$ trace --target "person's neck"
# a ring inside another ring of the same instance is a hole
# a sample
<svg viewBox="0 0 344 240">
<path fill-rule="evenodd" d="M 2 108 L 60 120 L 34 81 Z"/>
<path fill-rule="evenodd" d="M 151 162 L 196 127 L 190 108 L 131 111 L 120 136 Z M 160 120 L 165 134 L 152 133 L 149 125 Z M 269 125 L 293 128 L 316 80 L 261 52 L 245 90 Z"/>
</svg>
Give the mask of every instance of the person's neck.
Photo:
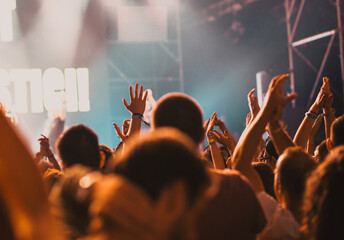
<svg viewBox="0 0 344 240">
<path fill-rule="evenodd" d="M 287 199 L 288 198 L 283 198 L 282 206 L 289 210 L 293 215 L 295 220 L 299 223 L 301 223 L 302 217 L 302 215 L 300 207 L 299 201 L 293 198 Z"/>
</svg>

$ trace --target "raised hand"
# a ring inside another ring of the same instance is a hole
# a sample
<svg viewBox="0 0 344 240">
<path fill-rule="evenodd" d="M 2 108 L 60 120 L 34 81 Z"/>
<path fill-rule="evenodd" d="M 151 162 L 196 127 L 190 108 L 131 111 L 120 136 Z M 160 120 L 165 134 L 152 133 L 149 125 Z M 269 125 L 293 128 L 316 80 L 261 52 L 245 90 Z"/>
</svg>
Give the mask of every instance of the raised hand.
<svg viewBox="0 0 344 240">
<path fill-rule="evenodd" d="M 222 144 L 228 148 L 231 154 L 233 153 L 236 146 L 236 142 L 232 135 L 228 132 L 226 132 L 223 134 L 216 130 L 214 130 L 214 133 L 216 141 Z"/>
<path fill-rule="evenodd" d="M 113 121 L 113 126 L 116 132 L 118 137 L 120 138 L 122 142 L 125 142 L 126 138 L 127 140 L 127 135 L 125 135 L 124 131 L 122 132 L 119 126 L 114 122 Z"/>
<path fill-rule="evenodd" d="M 252 116 L 251 112 L 249 112 L 246 117 L 246 128 L 251 122 Z"/>
<path fill-rule="evenodd" d="M 207 134 L 208 132 L 212 132 L 214 128 L 215 124 L 215 123 L 217 120 L 217 116 L 216 112 L 214 112 L 211 117 L 209 121 L 209 122 L 207 130 Z"/>
<path fill-rule="evenodd" d="M 123 97 L 123 102 L 128 111 L 132 113 L 132 114 L 137 113 L 143 115 L 144 111 L 145 111 L 146 101 L 148 94 L 148 92 L 147 91 L 143 92 L 143 87 L 141 84 L 140 88 L 140 92 L 139 90 L 139 86 L 137 82 L 135 85 L 135 95 L 134 95 L 132 86 L 129 87 L 130 99 L 130 105 Z"/>
<path fill-rule="evenodd" d="M 269 88 L 266 95 L 266 102 L 265 106 L 271 111 L 274 111 L 277 107 L 278 106 L 284 106 L 293 100 L 297 98 L 298 94 L 294 93 L 284 97 L 282 85 L 288 79 L 290 75 L 289 74 L 285 74 L 283 75 L 279 75 L 273 78 L 270 83 Z"/>
<path fill-rule="evenodd" d="M 215 124 L 215 125 L 219 127 L 223 134 L 216 130 L 214 130 L 216 134 L 215 135 L 217 141 L 226 146 L 229 150 L 232 155 L 237 143 L 236 141 L 226 126 L 224 122 L 220 119 L 216 119 Z"/>
<path fill-rule="evenodd" d="M 131 121 L 129 119 L 125 119 L 123 122 L 122 126 L 122 130 L 123 134 L 127 135 L 129 130 Z"/>
<path fill-rule="evenodd" d="M 52 155 L 51 148 L 50 150 L 49 138 L 48 138 L 42 134 L 41 133 L 41 138 L 38 139 L 38 140 L 40 144 L 40 152 L 41 156 L 45 156 L 47 157 Z"/>
<path fill-rule="evenodd" d="M 254 93 L 256 90 L 257 89 L 252 89 L 249 93 L 247 97 L 248 98 L 248 102 L 250 110 L 251 113 L 253 118 L 257 115 L 260 109 L 258 102 L 258 100 L 256 96 L 255 97 Z"/>
<path fill-rule="evenodd" d="M 210 120 L 209 119 L 207 120 L 203 123 L 203 129 L 204 133 L 206 133 L 209 125 Z"/>
<path fill-rule="evenodd" d="M 58 170 L 61 170 L 60 166 L 56 159 L 55 159 L 54 155 L 50 149 L 49 138 L 41 134 L 41 138 L 38 139 L 38 140 L 40 144 L 40 151 L 36 157 L 37 159 L 41 159 L 43 157 L 47 157 L 50 163 L 52 163 L 53 167 Z"/>
</svg>

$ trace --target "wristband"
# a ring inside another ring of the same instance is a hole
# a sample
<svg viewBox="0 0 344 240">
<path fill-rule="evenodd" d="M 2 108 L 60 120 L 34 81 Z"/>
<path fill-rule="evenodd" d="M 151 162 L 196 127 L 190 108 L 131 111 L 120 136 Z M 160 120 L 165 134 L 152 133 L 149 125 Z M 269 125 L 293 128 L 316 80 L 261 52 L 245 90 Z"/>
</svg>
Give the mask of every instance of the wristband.
<svg viewBox="0 0 344 240">
<path fill-rule="evenodd" d="M 216 143 L 216 141 L 212 139 L 208 141 L 209 145 Z"/>
<path fill-rule="evenodd" d="M 306 111 L 305 116 L 306 116 L 315 120 L 317 119 L 317 116 L 312 114 L 313 113 L 307 112 Z"/>
<path fill-rule="evenodd" d="M 317 115 L 319 114 L 310 110 L 309 112 L 315 115 Z"/>
<path fill-rule="evenodd" d="M 133 113 L 132 116 L 137 116 L 142 119 L 144 118 L 143 114 L 139 113 Z"/>
</svg>

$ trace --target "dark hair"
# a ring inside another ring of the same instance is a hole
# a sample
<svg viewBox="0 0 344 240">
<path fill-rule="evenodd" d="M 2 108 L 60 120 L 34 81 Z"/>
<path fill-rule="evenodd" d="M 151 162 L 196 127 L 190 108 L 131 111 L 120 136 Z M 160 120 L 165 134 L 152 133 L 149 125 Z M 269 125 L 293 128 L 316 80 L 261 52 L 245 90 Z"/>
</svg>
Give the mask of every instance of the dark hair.
<svg viewBox="0 0 344 240">
<path fill-rule="evenodd" d="M 343 115 L 339 117 L 332 123 L 331 128 L 331 136 L 332 146 L 335 147 L 340 145 L 344 145 L 344 115 Z"/>
<path fill-rule="evenodd" d="M 104 153 L 105 157 L 104 167 L 103 165 L 102 169 L 105 169 L 109 161 L 111 161 L 112 157 L 113 159 L 113 154 L 111 149 L 105 145 L 104 144 L 100 144 L 99 146 L 99 150 Z"/>
<path fill-rule="evenodd" d="M 304 239 L 313 239 L 317 240 L 328 239 L 344 239 L 344 190 L 344 147 L 343 146 L 335 148 L 327 157 L 325 161 L 315 170 L 308 180 L 304 200 L 304 213 L 301 230 L 302 235 Z"/>
<path fill-rule="evenodd" d="M 271 139 L 267 139 L 265 148 L 267 152 L 270 156 L 272 156 L 276 159 L 278 159 L 279 156 L 274 145 L 272 140 Z"/>
<path fill-rule="evenodd" d="M 98 138 L 95 132 L 94 132 L 88 127 L 82 124 L 71 126 L 60 138 L 57 143 L 57 147 L 59 155 L 65 165 L 69 167 L 75 164 L 81 164 L 90 167 L 94 169 L 98 169 L 100 164 L 100 155 L 98 143 Z"/>
<path fill-rule="evenodd" d="M 297 203 L 301 203 L 304 191 L 307 178 L 312 171 L 316 166 L 315 162 L 309 154 L 308 154 L 299 147 L 290 147 L 285 150 L 278 160 L 276 170 L 277 178 L 280 184 L 282 189 L 285 191 L 289 198 L 293 199 Z"/>
<path fill-rule="evenodd" d="M 11 222 L 10 217 L 10 213 L 0 193 L 0 235 L 0 239 L 13 240 L 17 239 L 15 236 Z M 0 103 L 1 105 L 1 101 Z"/>
<path fill-rule="evenodd" d="M 196 100 L 187 95 L 180 93 L 170 93 L 165 95 L 158 101 L 156 106 L 153 110 L 152 119 L 152 124 L 153 128 L 166 127 L 172 127 L 176 128 L 185 133 L 194 141 L 198 144 L 202 141 L 204 136 L 203 127 L 203 114 L 201 108 Z"/>
<path fill-rule="evenodd" d="M 276 198 L 274 190 L 274 174 L 273 170 L 270 165 L 264 162 L 253 162 L 252 164 L 254 168 L 258 173 L 263 183 L 266 194 L 267 193 L 271 196 L 276 199 Z"/>
<path fill-rule="evenodd" d="M 75 165 L 67 170 L 60 178 L 57 184 L 53 188 L 50 195 L 50 199 L 52 203 L 53 208 L 57 208 L 52 212 L 58 214 L 56 217 L 60 220 L 66 225 L 70 239 L 78 239 L 79 237 L 86 236 L 88 227 L 90 220 L 88 210 L 91 200 L 91 190 L 82 189 L 80 186 L 80 181 L 83 177 L 92 172 L 92 170 L 84 166 L 80 165 Z"/>
<path fill-rule="evenodd" d="M 181 180 L 187 185 L 188 198 L 190 205 L 195 200 L 204 189 L 208 181 L 208 179 L 205 168 L 196 153 L 196 148 L 191 139 L 177 130 L 170 128 L 162 128 L 152 132 L 144 137 L 134 144 L 126 147 L 123 157 L 119 159 L 114 168 L 113 172 L 127 178 L 145 191 L 153 200 L 157 200 L 162 190 L 175 182 Z"/>
</svg>

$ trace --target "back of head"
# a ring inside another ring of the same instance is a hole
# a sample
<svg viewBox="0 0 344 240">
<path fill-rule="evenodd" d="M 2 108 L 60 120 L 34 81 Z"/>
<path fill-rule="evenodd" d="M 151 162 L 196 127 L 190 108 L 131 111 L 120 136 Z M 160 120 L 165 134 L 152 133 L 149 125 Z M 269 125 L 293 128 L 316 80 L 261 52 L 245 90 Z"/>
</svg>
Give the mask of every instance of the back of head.
<svg viewBox="0 0 344 240">
<path fill-rule="evenodd" d="M 290 147 L 282 154 L 278 160 L 276 169 L 275 184 L 280 184 L 282 192 L 286 195 L 287 199 L 294 201 L 297 205 L 301 203 L 305 187 L 305 183 L 309 175 L 316 166 L 315 162 L 310 155 L 305 152 L 299 147 Z"/>
<path fill-rule="evenodd" d="M 53 212 L 57 218 L 66 228 L 66 233 L 70 239 L 76 239 L 82 236 L 86 236 L 87 228 L 89 224 L 89 216 L 88 209 L 90 202 L 90 191 L 86 190 L 81 186 L 83 177 L 87 176 L 92 170 L 84 166 L 80 165 L 74 165 L 74 166 L 66 170 L 64 174 L 60 178 L 58 182 L 53 187 L 51 192 L 50 197 L 51 204 L 53 208 Z"/>
<path fill-rule="evenodd" d="M 122 158 L 117 161 L 114 170 L 115 173 L 125 177 L 145 191 L 153 200 L 157 200 L 164 189 L 177 181 L 181 181 L 186 184 L 187 194 L 187 201 L 192 204 L 204 189 L 208 180 L 205 168 L 196 153 L 196 149 L 194 144 L 186 135 L 175 129 L 169 128 L 161 128 L 150 133 L 142 138 L 137 142 L 127 147 Z"/>
<path fill-rule="evenodd" d="M 204 134 L 202 124 L 203 126 L 203 114 L 201 108 L 197 102 L 189 96 L 181 93 L 169 93 L 164 96 L 158 101 L 156 106 L 154 110 L 153 109 L 152 122 L 153 128 L 166 127 L 174 127 L 187 134 L 195 143 L 199 144 L 203 139 Z"/>
<path fill-rule="evenodd" d="M 331 128 L 331 136 L 332 146 L 335 147 L 339 146 L 340 145 L 344 145 L 344 115 L 343 115 L 339 117 L 332 123 Z"/>
<path fill-rule="evenodd" d="M 94 169 L 98 169 L 100 164 L 100 155 L 97 135 L 91 129 L 84 125 L 80 124 L 71 127 L 60 137 L 57 143 L 57 147 L 59 155 L 63 162 L 65 166 L 69 167 L 75 164 L 81 164 L 90 167 Z"/>
<path fill-rule="evenodd" d="M 263 183 L 265 192 L 269 194 L 271 196 L 275 198 L 274 187 L 274 173 L 270 165 L 264 162 L 253 162 L 252 164 L 254 168 L 258 173 Z"/>
<path fill-rule="evenodd" d="M 336 148 L 327 156 L 325 161 L 316 169 L 308 180 L 304 200 L 304 215 L 301 229 L 305 239 L 344 239 L 344 190 L 344 147 L 342 146 Z"/>
</svg>

